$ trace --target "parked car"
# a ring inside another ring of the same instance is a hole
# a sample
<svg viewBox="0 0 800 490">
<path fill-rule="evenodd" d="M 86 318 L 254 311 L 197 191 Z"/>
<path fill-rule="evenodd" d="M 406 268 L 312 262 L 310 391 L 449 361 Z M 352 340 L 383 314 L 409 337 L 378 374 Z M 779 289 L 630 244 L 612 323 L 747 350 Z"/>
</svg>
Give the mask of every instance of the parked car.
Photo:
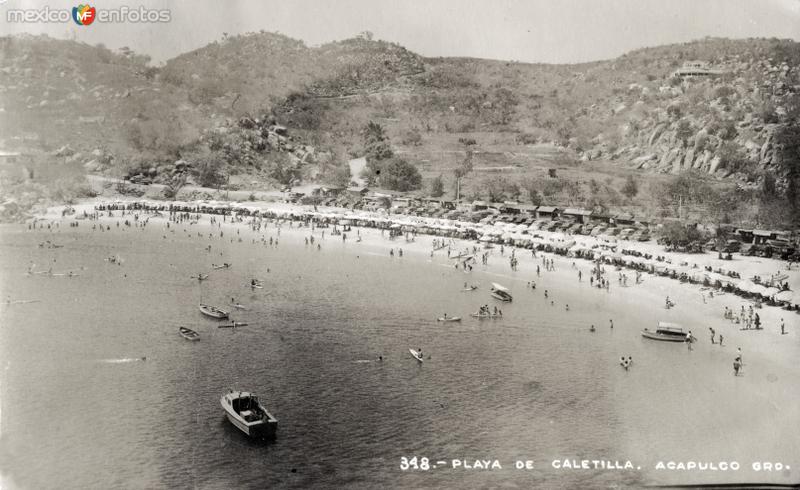
<svg viewBox="0 0 800 490">
<path fill-rule="evenodd" d="M 642 242 L 650 240 L 650 235 L 648 230 L 644 229 L 641 229 L 637 231 L 629 238 L 632 240 L 640 241 Z"/>
<path fill-rule="evenodd" d="M 635 232 L 635 230 L 631 228 L 628 228 L 621 230 L 617 237 L 620 239 L 629 239 Z"/>
<path fill-rule="evenodd" d="M 723 248 L 722 252 L 729 253 L 740 252 L 742 247 L 742 243 L 737 240 L 727 240 Z"/>
<path fill-rule="evenodd" d="M 575 223 L 567 227 L 565 231 L 571 234 L 577 234 L 581 228 L 583 226 L 579 223 Z"/>
<path fill-rule="evenodd" d="M 601 224 L 592 229 L 590 236 L 597 236 L 603 234 L 604 234 L 608 227 L 605 225 Z"/>
</svg>

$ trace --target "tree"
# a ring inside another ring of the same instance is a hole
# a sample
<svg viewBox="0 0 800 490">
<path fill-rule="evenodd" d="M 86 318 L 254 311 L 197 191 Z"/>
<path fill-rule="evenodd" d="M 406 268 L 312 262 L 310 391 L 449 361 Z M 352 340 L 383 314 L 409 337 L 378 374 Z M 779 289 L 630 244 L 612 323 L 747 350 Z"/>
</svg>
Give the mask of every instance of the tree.
<svg viewBox="0 0 800 490">
<path fill-rule="evenodd" d="M 420 189 L 422 178 L 416 166 L 401 158 L 393 157 L 385 162 L 382 168 L 382 172 L 380 175 L 380 185 L 388 189 L 399 191 L 406 191 Z"/>
<path fill-rule="evenodd" d="M 543 201 L 540 193 L 538 187 L 537 182 L 533 179 L 528 178 L 523 183 L 523 188 L 527 193 L 529 199 L 533 205 L 541 205 Z"/>
<path fill-rule="evenodd" d="M 630 199 L 634 198 L 638 193 L 638 185 L 636 181 L 631 174 L 626 179 L 625 183 L 622 188 L 621 191 L 624 195 Z"/>
<path fill-rule="evenodd" d="M 702 234 L 695 226 L 687 226 L 679 222 L 671 222 L 666 224 L 663 230 L 662 235 L 666 244 L 673 247 L 677 246 L 684 247 L 702 238 Z"/>
<path fill-rule="evenodd" d="M 440 174 L 431 181 L 430 188 L 430 193 L 431 197 L 441 197 L 444 193 L 444 187 L 443 176 Z"/>
<path fill-rule="evenodd" d="M 684 146 L 688 139 L 694 134 L 693 130 L 689 121 L 685 119 L 681 119 L 678 123 L 676 130 L 676 137 L 684 143 Z"/>
<path fill-rule="evenodd" d="M 364 148 L 367 160 L 384 160 L 394 156 L 389 144 L 388 139 L 382 126 L 373 122 L 371 120 L 363 130 L 363 136 Z"/>
<path fill-rule="evenodd" d="M 466 149 L 466 154 L 464 159 L 454 171 L 456 194 L 456 199 L 459 200 L 460 196 L 461 179 L 469 173 L 473 168 L 473 151 L 468 147 L 472 144 L 467 141 L 462 141 L 460 140 Z"/>
<path fill-rule="evenodd" d="M 364 150 L 367 161 L 364 174 L 370 184 L 373 184 L 379 180 L 384 169 L 384 162 L 392 157 L 393 153 L 389 144 L 388 139 L 385 134 L 383 127 L 376 123 L 370 121 L 365 127 L 362 132 Z"/>
<path fill-rule="evenodd" d="M 205 157 L 201 157 L 194 166 L 196 175 L 196 180 L 199 185 L 203 187 L 218 187 L 226 180 L 220 168 L 220 164 L 218 158 L 213 154 Z"/>
</svg>

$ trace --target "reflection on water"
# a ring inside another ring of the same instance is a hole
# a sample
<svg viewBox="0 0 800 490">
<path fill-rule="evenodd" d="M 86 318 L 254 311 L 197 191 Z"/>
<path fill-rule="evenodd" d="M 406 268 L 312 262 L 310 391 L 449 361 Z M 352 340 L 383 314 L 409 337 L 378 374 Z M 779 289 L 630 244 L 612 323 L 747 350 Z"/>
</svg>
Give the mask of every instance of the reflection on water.
<svg viewBox="0 0 800 490">
<path fill-rule="evenodd" d="M 379 486 L 426 487 L 456 486 L 577 487 L 637 486 L 662 476 L 644 471 L 554 471 L 549 464 L 555 458 L 629 460 L 646 467 L 659 458 L 712 458 L 780 457 L 797 448 L 796 441 L 783 439 L 778 448 L 759 442 L 731 447 L 729 419 L 740 420 L 726 400 L 743 401 L 744 394 L 700 387 L 697 374 L 717 370 L 717 359 L 688 355 L 682 347 L 642 342 L 637 330 L 656 321 L 647 306 L 556 278 L 542 277 L 538 291 L 527 290 L 523 273 L 503 273 L 516 298 L 498 322 L 468 318 L 481 304 L 494 305 L 486 286 L 498 277 L 475 269 L 468 281 L 483 285 L 477 292 L 461 293 L 464 273 L 439 266 L 446 260 L 411 253 L 390 259 L 382 249 L 328 239 L 321 250 L 304 246 L 302 238 L 285 229 L 278 248 L 250 243 L 251 234 L 242 229 L 243 243 L 168 234 L 151 224 L 149 230 L 113 229 L 110 234 L 62 229 L 59 250 L 39 249 L 34 245 L 50 235 L 6 227 L 0 237 L 1 295 L 42 301 L 2 308 L 3 410 L 2 471 L 23 488 L 177 487 L 228 488 Z M 251 442 L 225 421 L 218 398 L 230 388 L 255 391 L 279 420 L 278 439 L 272 443 Z M 428 472 L 400 472 L 401 456 L 448 460 L 499 459 L 503 472 L 438 468 Z M 199 301 L 232 309 L 232 318 L 249 326 L 224 330 L 196 309 Z M 82 270 L 79 277 L 25 276 L 28 261 L 49 265 L 55 258 L 57 270 Z M 782 406 L 779 431 L 797 425 L 797 409 Z M 202 284 L 189 278 L 223 261 L 233 263 L 232 269 L 216 270 Z M 180 325 L 200 332 L 200 342 L 187 342 L 177 334 Z M 636 366 L 626 373 L 615 362 L 622 354 L 634 356 Z M 421 347 L 429 358 L 420 366 L 407 351 Z M 534 471 L 512 469 L 515 460 L 535 460 Z M 465 317 L 460 323 L 435 322 L 444 312 Z M 264 279 L 262 291 L 247 287 L 252 276 Z M 714 371 L 703 381 L 725 388 Z M 122 266 L 103 260 L 112 255 L 124 258 Z M 746 423 L 735 436 L 753 435 Z M 660 422 L 665 418 L 683 421 L 675 427 Z M 549 287 L 554 307 L 540 294 Z M 716 437 L 701 427 L 705 424 L 720 430 Z M 599 327 L 596 333 L 587 332 L 591 322 Z M 604 328 L 613 316 L 616 329 Z M 235 301 L 246 309 L 228 308 Z"/>
</svg>

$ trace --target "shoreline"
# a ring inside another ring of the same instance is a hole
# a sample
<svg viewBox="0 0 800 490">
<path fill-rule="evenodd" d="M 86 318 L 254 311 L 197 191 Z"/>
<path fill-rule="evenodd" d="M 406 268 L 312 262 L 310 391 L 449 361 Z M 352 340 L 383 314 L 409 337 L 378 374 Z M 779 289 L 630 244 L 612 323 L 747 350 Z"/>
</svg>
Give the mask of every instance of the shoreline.
<svg viewBox="0 0 800 490">
<path fill-rule="evenodd" d="M 595 267 L 600 266 L 612 292 L 625 286 L 627 295 L 663 309 L 665 295 L 678 304 L 676 312 L 667 310 L 663 316 L 684 316 L 681 312 L 690 311 L 706 319 L 688 323 L 710 323 L 716 331 L 729 325 L 738 328 L 744 325 L 722 316 L 725 308 L 737 313 L 754 307 L 754 299 L 716 290 L 713 297 L 709 296 L 710 287 L 641 269 L 643 280 L 641 284 L 634 283 L 635 269 L 618 263 L 627 257 L 635 262 L 637 258 L 618 254 L 617 250 L 627 247 L 664 257 L 663 266 L 702 274 L 704 267 L 736 266 L 742 281 L 754 275 L 768 275 L 773 271 L 784 275 L 793 292 L 800 289 L 800 270 L 790 269 L 781 261 L 756 257 L 739 257 L 735 260 L 720 260 L 707 254 L 694 255 L 660 251 L 663 247 L 654 243 L 608 242 L 596 237 L 572 236 L 536 230 L 535 234 L 553 244 L 574 241 L 574 246 L 615 252 L 602 254 L 600 260 L 571 255 L 562 249 L 536 250 L 535 259 L 530 249 L 506 245 L 487 249 L 475 239 L 482 233 L 502 233 L 502 226 L 476 224 L 401 215 L 391 215 L 337 208 L 319 208 L 315 212 L 312 206 L 261 201 L 242 203 L 227 201 L 158 201 L 145 199 L 109 200 L 94 198 L 73 206 L 57 206 L 49 208 L 47 213 L 32 220 L 82 221 L 84 211 L 88 217 L 119 222 L 120 212 L 96 211 L 95 207 L 145 206 L 150 209 L 127 210 L 125 216 L 142 213 L 147 221 L 171 221 L 168 208 L 172 206 L 193 208 L 206 207 L 215 213 L 180 212 L 209 218 L 223 216 L 223 220 L 217 219 L 217 225 L 250 227 L 253 217 L 242 213 L 234 220 L 222 210 L 259 213 L 258 222 L 267 219 L 266 223 L 286 231 L 305 232 L 322 236 L 328 228 L 315 226 L 315 220 L 344 221 L 355 229 L 349 234 L 348 241 L 355 242 L 356 229 L 366 240 L 359 245 L 380 250 L 367 254 L 389 256 L 389 249 L 403 249 L 405 253 L 432 258 L 446 253 L 442 247 L 435 252 L 428 245 L 445 238 L 454 254 L 465 252 L 476 256 L 473 265 L 479 266 L 481 254 L 487 253 L 492 259 L 483 272 L 510 280 L 515 275 L 526 275 L 536 282 L 537 265 L 544 272 L 542 257 L 553 260 L 559 271 L 573 267 L 581 271 L 585 283 Z M 749 329 L 783 337 L 778 329 L 781 322 L 786 324 L 789 336 L 796 335 L 797 313 L 777 306 L 765 306 L 752 310 L 760 315 L 761 329 Z M 428 227 L 428 233 L 415 235 L 415 241 L 408 243 L 404 237 L 412 232 L 401 232 L 397 240 L 386 240 L 390 227 L 399 225 L 400 232 L 407 226 Z M 468 239 L 452 236 L 465 229 L 479 229 L 479 234 Z M 515 270 L 509 269 L 508 260 L 512 253 L 519 259 Z M 626 274 L 631 284 L 623 286 L 617 279 Z M 558 283 L 568 286 L 571 282 L 558 273 Z M 702 338 L 710 325 L 694 330 Z M 381 226 L 357 226 L 364 220 Z M 74 210 L 74 214 L 61 215 L 69 207 Z M 689 260 L 694 260 L 694 269 L 687 267 Z M 710 318 L 700 314 L 703 310 L 710 314 Z M 498 267 L 498 259 L 507 263 Z M 454 262 L 448 258 L 449 267 Z"/>
</svg>

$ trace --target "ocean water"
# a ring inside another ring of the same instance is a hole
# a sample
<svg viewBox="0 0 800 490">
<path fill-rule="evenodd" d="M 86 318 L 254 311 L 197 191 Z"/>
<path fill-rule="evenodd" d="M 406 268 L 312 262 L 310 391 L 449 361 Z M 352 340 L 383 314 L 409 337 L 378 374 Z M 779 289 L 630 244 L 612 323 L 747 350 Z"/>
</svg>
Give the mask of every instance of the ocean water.
<svg viewBox="0 0 800 490">
<path fill-rule="evenodd" d="M 250 243 L 254 237 L 278 237 L 274 227 L 257 233 L 224 227 L 225 237 L 208 238 L 208 229 L 178 225 L 168 231 L 154 221 L 144 229 L 120 227 L 100 234 L 83 221 L 78 229 L 63 226 L 56 232 L 9 226 L 0 230 L 0 293 L 3 299 L 39 301 L 1 306 L 0 355 L 2 360 L 0 467 L 4 480 L 19 488 L 441 488 L 445 487 L 576 488 L 638 487 L 646 484 L 754 481 L 797 482 L 798 469 L 767 473 L 750 470 L 751 460 L 800 465 L 798 440 L 797 365 L 770 365 L 767 357 L 749 355 L 744 377 L 732 377 L 732 350 L 699 344 L 690 353 L 685 346 L 643 340 L 638 331 L 663 319 L 692 322 L 692 312 L 670 313 L 658 308 L 661 295 L 646 303 L 615 288 L 608 294 L 565 274 L 543 274 L 535 291 L 525 287 L 531 272 L 477 267 L 470 275 L 454 269 L 441 253 L 432 259 L 422 251 L 389 258 L 385 246 L 326 238 L 321 249 L 303 244 L 310 231 L 283 229 L 278 247 Z M 277 440 L 252 442 L 225 420 L 218 398 L 229 389 L 256 391 L 279 421 Z M 658 460 L 739 461 L 740 472 L 655 471 Z M 223 330 L 196 309 L 200 301 L 225 307 L 233 298 L 248 307 L 231 315 L 249 326 Z M 631 460 L 636 470 L 556 470 L 551 463 L 558 459 Z M 497 305 L 505 312 L 503 320 L 478 320 L 467 317 L 482 304 Z M 513 290 L 515 302 L 501 305 L 487 295 L 492 280 Z M 453 460 L 498 460 L 503 469 L 452 469 Z M 448 462 L 429 470 L 401 470 L 401 457 Z M 38 270 L 78 271 L 77 277 L 24 274 L 31 260 Z M 232 262 L 232 269 L 214 270 L 202 284 L 189 277 L 223 262 Z M 177 334 L 181 325 L 200 332 L 200 342 L 188 342 Z M 616 363 L 621 355 L 634 356 L 634 367 L 626 372 Z M 434 321 L 445 312 L 464 317 L 460 324 Z M 420 366 L 407 351 L 421 347 L 428 358 Z M 252 291 L 248 286 L 251 277 L 263 278 L 265 289 Z M 533 460 L 533 470 L 515 470 L 516 460 Z M 476 292 L 461 292 L 464 281 L 481 284 Z M 63 248 L 37 247 L 49 239 Z M 121 266 L 104 259 L 120 256 Z"/>
</svg>

